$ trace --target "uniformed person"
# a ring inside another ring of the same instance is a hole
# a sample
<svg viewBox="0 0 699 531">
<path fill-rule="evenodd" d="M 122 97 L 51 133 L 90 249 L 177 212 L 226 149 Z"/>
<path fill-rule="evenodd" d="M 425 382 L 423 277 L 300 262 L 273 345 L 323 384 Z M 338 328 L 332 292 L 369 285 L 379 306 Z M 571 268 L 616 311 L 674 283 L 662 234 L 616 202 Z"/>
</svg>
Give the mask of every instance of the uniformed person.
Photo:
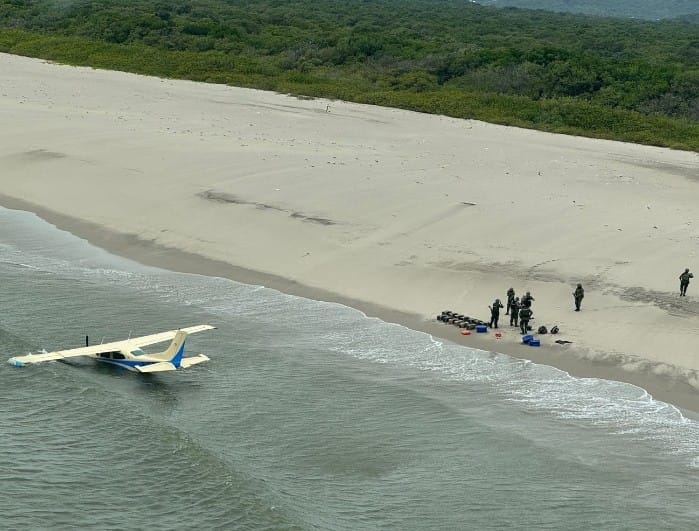
<svg viewBox="0 0 699 531">
<path fill-rule="evenodd" d="M 512 303 L 515 297 L 515 293 L 514 288 L 510 287 L 507 292 L 507 302 L 506 315 L 510 314 Z"/>
<path fill-rule="evenodd" d="M 680 284 L 680 296 L 686 296 L 686 291 L 690 281 L 690 278 L 693 278 L 693 274 L 689 272 L 689 268 L 686 268 L 684 272 L 679 276 Z"/>
<path fill-rule="evenodd" d="M 490 308 L 491 310 L 491 319 L 489 325 L 492 328 L 498 328 L 499 313 L 500 309 L 504 307 L 499 299 L 495 299 L 495 300 Z"/>
<path fill-rule="evenodd" d="M 510 326 L 518 326 L 518 319 L 520 307 L 519 297 L 515 297 L 512 301 L 511 305 L 510 322 Z"/>
<path fill-rule="evenodd" d="M 575 305 L 575 311 L 580 311 L 580 307 L 582 300 L 584 297 L 584 290 L 581 284 L 579 282 L 574 292 L 573 293 Z"/>
<path fill-rule="evenodd" d="M 527 333 L 528 329 L 529 321 L 533 314 L 533 312 L 530 307 L 523 306 L 519 313 L 520 323 L 520 330 L 523 335 Z"/>
</svg>

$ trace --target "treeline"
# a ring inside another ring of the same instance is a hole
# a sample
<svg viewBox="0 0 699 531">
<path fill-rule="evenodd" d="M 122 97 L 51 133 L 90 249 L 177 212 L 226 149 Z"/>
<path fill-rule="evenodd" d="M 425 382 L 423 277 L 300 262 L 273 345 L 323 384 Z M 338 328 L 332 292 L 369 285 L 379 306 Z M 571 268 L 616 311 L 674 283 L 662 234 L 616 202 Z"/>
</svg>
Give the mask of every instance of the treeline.
<svg viewBox="0 0 699 531">
<path fill-rule="evenodd" d="M 10 0 L 0 5 L 0 50 L 70 63 L 156 75 L 268 89 L 308 96 L 320 96 L 384 105 L 551 131 L 631 141 L 699 151 L 699 24 L 679 21 L 646 22 L 512 9 L 496 9 L 453 0 L 122 0 Z"/>
</svg>

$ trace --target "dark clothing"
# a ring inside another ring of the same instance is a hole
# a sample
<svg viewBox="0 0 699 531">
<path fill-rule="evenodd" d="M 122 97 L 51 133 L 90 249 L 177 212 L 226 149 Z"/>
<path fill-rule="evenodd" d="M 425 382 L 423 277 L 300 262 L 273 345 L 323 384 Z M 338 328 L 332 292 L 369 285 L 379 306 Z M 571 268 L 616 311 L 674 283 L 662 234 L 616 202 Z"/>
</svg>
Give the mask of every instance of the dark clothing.
<svg viewBox="0 0 699 531">
<path fill-rule="evenodd" d="M 584 289 L 579 285 L 573 293 L 575 304 L 576 311 L 580 311 L 580 307 L 582 300 L 584 297 Z"/>
<path fill-rule="evenodd" d="M 693 278 L 693 274 L 688 271 L 684 271 L 679 277 L 680 283 L 680 296 L 686 296 L 686 291 L 688 286 L 690 282 L 690 278 Z"/>
<path fill-rule="evenodd" d="M 509 288 L 507 292 L 507 302 L 506 315 L 508 315 L 509 314 L 512 307 L 512 303 L 514 300 L 515 296 L 515 292 L 513 288 Z"/>
<path fill-rule="evenodd" d="M 491 327 L 498 328 L 499 314 L 499 310 L 504 307 L 499 300 L 495 300 L 491 308 L 491 319 L 489 325 Z"/>
<path fill-rule="evenodd" d="M 513 300 L 511 306 L 510 322 L 510 326 L 518 326 L 518 318 L 520 307 L 518 301 Z"/>
<path fill-rule="evenodd" d="M 521 300 L 521 306 L 524 308 L 530 308 L 532 303 L 535 299 L 530 295 L 524 295 Z"/>
<path fill-rule="evenodd" d="M 530 308 L 524 307 L 519 311 L 520 323 L 520 329 L 522 334 L 526 334 L 528 329 L 529 321 L 533 313 Z"/>
</svg>

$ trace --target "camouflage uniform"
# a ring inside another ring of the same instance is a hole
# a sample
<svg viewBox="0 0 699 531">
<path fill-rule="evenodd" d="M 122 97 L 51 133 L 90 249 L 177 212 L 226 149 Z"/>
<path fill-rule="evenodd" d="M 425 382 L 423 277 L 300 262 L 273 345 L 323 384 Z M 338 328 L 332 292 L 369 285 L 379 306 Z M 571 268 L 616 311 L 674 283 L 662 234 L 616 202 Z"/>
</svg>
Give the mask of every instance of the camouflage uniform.
<svg viewBox="0 0 699 531">
<path fill-rule="evenodd" d="M 507 303 L 506 314 L 507 316 L 510 312 L 512 306 L 512 302 L 515 298 L 515 292 L 513 288 L 512 287 L 508 289 L 507 294 Z"/>
<path fill-rule="evenodd" d="M 511 303 L 510 326 L 518 326 L 518 319 L 520 307 L 519 298 L 515 297 Z"/>
<path fill-rule="evenodd" d="M 533 313 L 530 308 L 525 306 L 521 309 L 519 313 L 520 321 L 520 329 L 522 334 L 526 334 L 528 330 L 529 321 Z"/>
<path fill-rule="evenodd" d="M 580 308 L 581 302 L 584 297 L 584 290 L 581 284 L 578 284 L 574 292 L 573 293 L 575 304 L 575 311 L 580 311 Z"/>
<path fill-rule="evenodd" d="M 530 308 L 532 303 L 535 299 L 531 296 L 530 292 L 526 292 L 526 294 L 522 297 L 521 302 L 521 307 L 523 307 Z"/>
<path fill-rule="evenodd" d="M 499 299 L 496 299 L 493 304 L 491 308 L 491 319 L 489 325 L 491 327 L 498 328 L 499 312 L 500 308 L 504 307 Z"/>
<path fill-rule="evenodd" d="M 680 282 L 680 296 L 686 296 L 686 291 L 690 281 L 690 278 L 693 278 L 693 274 L 689 272 L 688 268 L 679 276 Z"/>
</svg>

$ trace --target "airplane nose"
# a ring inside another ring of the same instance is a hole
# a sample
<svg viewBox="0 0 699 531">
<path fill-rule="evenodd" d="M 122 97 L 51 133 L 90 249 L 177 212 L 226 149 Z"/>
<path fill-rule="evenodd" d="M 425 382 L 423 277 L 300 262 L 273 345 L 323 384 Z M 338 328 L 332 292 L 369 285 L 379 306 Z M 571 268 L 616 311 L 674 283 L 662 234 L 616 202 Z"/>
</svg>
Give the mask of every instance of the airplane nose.
<svg viewBox="0 0 699 531">
<path fill-rule="evenodd" d="M 22 367 L 24 364 L 16 358 L 14 357 L 8 360 L 8 363 L 14 366 L 18 367 Z"/>
</svg>

